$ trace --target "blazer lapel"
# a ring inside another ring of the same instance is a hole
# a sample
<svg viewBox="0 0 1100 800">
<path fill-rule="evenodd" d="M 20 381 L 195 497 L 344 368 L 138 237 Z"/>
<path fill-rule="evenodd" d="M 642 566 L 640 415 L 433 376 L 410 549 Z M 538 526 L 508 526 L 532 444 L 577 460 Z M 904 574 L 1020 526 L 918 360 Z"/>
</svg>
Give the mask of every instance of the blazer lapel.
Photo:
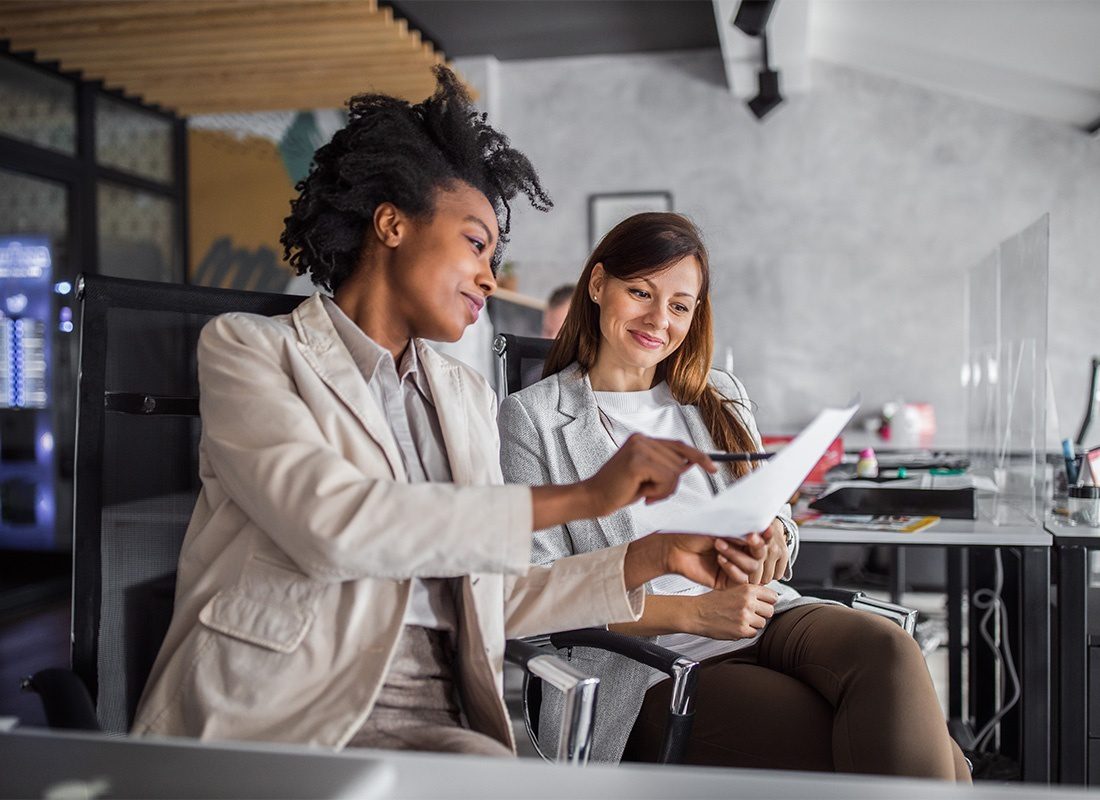
<svg viewBox="0 0 1100 800">
<path fill-rule="evenodd" d="M 558 374 L 559 388 L 559 412 L 573 419 L 562 428 L 566 459 L 570 459 L 578 480 L 586 480 L 600 470 L 617 450 L 600 420 L 598 407 L 587 376 L 575 363 Z M 614 546 L 634 540 L 636 535 L 631 515 L 626 508 L 592 521 L 607 545 Z"/>
<path fill-rule="evenodd" d="M 438 418 L 454 483 L 466 485 L 476 482 L 471 459 L 471 442 L 469 420 L 466 412 L 467 406 L 464 387 L 459 375 L 459 368 L 445 359 L 421 340 L 413 339 L 420 365 L 427 379 Z"/>
<path fill-rule="evenodd" d="M 359 420 L 368 434 L 382 450 L 395 478 L 399 480 L 406 480 L 403 464 L 389 423 L 366 383 L 362 374 L 342 343 L 323 304 L 320 294 L 316 293 L 297 307 L 292 316 L 299 338 L 298 347 L 303 356 L 318 375 Z"/>
</svg>

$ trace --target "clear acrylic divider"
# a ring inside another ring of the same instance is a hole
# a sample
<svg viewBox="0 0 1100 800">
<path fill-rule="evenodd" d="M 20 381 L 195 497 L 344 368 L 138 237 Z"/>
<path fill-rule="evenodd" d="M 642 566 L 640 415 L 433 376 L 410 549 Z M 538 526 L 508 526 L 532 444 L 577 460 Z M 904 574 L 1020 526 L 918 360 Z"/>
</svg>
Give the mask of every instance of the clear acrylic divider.
<svg viewBox="0 0 1100 800">
<path fill-rule="evenodd" d="M 970 270 L 967 282 L 967 360 L 961 374 L 965 394 L 968 448 L 974 475 L 989 479 L 996 491 L 979 491 L 979 516 L 996 524 L 1028 522 L 1043 524 L 1047 510 L 1050 480 L 1046 457 L 1047 341 L 1049 266 L 1049 215 L 1045 215 L 1026 229 L 1002 243 L 992 254 Z"/>
</svg>

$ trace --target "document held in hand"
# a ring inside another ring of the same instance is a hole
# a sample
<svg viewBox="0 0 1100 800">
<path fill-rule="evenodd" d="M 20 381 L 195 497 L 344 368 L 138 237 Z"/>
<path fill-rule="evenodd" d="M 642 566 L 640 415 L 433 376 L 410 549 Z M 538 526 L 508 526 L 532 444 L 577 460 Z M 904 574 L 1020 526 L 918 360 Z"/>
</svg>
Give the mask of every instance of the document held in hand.
<svg viewBox="0 0 1100 800">
<path fill-rule="evenodd" d="M 851 419 L 859 405 L 858 397 L 849 407 L 841 409 L 826 408 L 796 437 L 774 457 L 688 513 L 675 516 L 660 526 L 661 531 L 711 534 L 732 538 L 766 530 L 779 510 L 792 496 L 817 462 Z"/>
</svg>

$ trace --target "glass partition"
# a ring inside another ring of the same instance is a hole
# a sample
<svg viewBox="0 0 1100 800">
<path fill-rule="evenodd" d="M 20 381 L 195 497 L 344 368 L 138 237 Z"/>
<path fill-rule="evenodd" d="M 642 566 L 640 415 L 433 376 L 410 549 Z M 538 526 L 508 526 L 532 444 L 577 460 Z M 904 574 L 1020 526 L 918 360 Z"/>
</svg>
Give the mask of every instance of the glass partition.
<svg viewBox="0 0 1100 800">
<path fill-rule="evenodd" d="M 1049 265 L 1049 215 L 1045 216 L 1006 242 L 969 272 L 967 287 L 967 361 L 963 368 L 962 379 L 967 400 L 967 433 L 973 474 L 988 479 L 990 491 L 979 493 L 979 516 L 999 524 L 1026 521 L 1044 523 L 1049 481 L 1045 450 L 1047 381 L 1047 332 Z"/>
</svg>

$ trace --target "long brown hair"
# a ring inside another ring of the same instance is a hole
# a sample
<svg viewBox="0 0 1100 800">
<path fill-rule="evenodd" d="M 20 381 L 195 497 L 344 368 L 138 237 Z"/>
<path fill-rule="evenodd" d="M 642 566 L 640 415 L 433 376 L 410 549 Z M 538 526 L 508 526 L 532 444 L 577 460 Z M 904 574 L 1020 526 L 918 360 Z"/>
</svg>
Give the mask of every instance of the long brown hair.
<svg viewBox="0 0 1100 800">
<path fill-rule="evenodd" d="M 604 236 L 588 259 L 574 291 L 567 316 L 545 362 L 543 376 L 552 376 L 576 361 L 586 374 L 596 363 L 601 336 L 599 306 L 591 299 L 589 282 L 595 265 L 601 264 L 608 275 L 621 280 L 629 280 L 651 276 L 671 267 L 687 257 L 694 256 L 700 267 L 702 280 L 699 300 L 684 342 L 658 366 L 678 404 L 697 406 L 715 446 L 728 452 L 748 452 L 756 449 L 756 444 L 741 417 L 730 406 L 738 402 L 719 393 L 708 381 L 713 355 L 712 311 L 709 296 L 709 258 L 700 233 L 688 218 L 675 213 L 641 213 L 625 219 Z M 749 463 L 730 463 L 735 476 L 747 475 Z"/>
</svg>

